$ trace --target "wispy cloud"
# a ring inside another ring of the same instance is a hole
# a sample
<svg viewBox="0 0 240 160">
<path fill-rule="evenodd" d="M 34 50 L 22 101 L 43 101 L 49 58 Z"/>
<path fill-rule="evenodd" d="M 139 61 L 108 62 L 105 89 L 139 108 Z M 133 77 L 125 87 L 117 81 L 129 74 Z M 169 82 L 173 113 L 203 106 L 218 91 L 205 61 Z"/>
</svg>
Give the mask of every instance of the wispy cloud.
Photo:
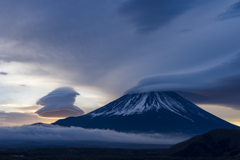
<svg viewBox="0 0 240 160">
<path fill-rule="evenodd" d="M 0 110 L 0 126 L 17 126 L 25 124 L 31 124 L 39 122 L 48 123 L 52 123 L 56 121 L 56 119 L 51 119 L 41 118 L 36 115 L 37 114 L 29 113 L 11 112 L 5 112 Z M 25 111 L 27 112 L 26 109 Z"/>
<path fill-rule="evenodd" d="M 11 106 L 11 108 L 16 109 L 22 111 L 28 112 L 31 111 L 35 111 L 41 108 L 41 106 L 36 106 L 38 105 L 34 106 L 19 106 L 15 105 L 17 106 Z"/>
<path fill-rule="evenodd" d="M 237 2 L 229 7 L 226 12 L 223 13 L 216 18 L 219 20 L 225 20 L 235 18 L 240 17 L 240 1 Z"/>
</svg>

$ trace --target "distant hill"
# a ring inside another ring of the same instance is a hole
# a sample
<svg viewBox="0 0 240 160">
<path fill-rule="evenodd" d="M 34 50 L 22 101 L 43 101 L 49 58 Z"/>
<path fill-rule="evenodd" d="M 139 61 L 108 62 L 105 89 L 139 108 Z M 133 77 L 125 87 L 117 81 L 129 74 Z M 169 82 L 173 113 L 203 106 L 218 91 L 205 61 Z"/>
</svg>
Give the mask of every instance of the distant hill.
<svg viewBox="0 0 240 160">
<path fill-rule="evenodd" d="M 29 124 L 32 126 L 41 126 L 46 125 L 46 123 L 38 122 L 37 123 Z"/>
<path fill-rule="evenodd" d="M 169 92 L 151 92 L 141 93 L 127 94 L 112 102 L 94 111 L 82 116 L 76 117 L 71 117 L 57 121 L 53 124 L 64 126 L 76 126 L 86 128 L 108 129 L 122 132 L 143 133 L 167 133 L 174 134 L 178 133 L 182 134 L 193 135 L 201 134 L 216 128 L 226 128 L 235 129 L 239 128 L 239 127 L 229 123 L 205 111 L 189 101 L 174 92 Z"/>
<path fill-rule="evenodd" d="M 188 140 L 175 145 L 169 148 L 165 153 L 167 155 L 175 156 L 180 157 L 230 157 L 236 156 L 240 158 L 240 130 L 224 129 L 215 129 L 204 134 L 197 136 L 194 137 Z"/>
</svg>

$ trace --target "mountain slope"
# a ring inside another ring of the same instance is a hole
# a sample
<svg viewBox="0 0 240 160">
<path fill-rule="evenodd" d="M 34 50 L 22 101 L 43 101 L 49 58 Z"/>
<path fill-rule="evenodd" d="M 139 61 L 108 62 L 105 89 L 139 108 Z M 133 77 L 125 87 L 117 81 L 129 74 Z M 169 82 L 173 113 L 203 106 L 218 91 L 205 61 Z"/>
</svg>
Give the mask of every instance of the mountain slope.
<svg viewBox="0 0 240 160">
<path fill-rule="evenodd" d="M 165 153 L 167 155 L 177 156 L 184 157 L 223 157 L 234 156 L 239 155 L 240 151 L 240 130 L 224 129 L 216 129 L 211 131 L 210 131 L 202 135 L 196 136 L 186 141 L 177 144 L 168 149 Z"/>
<path fill-rule="evenodd" d="M 203 110 L 194 104 L 180 96 L 174 92 L 147 92 L 145 93 L 141 93 L 129 94 L 125 95 L 114 101 L 98 109 L 85 115 L 78 117 L 71 117 L 55 122 L 54 124 L 66 126 L 77 126 L 85 128 L 89 128 L 110 129 L 118 131 L 126 132 L 147 133 L 173 133 L 196 134 L 203 133 L 216 128 L 230 128 L 234 129 L 239 128 Z"/>
</svg>

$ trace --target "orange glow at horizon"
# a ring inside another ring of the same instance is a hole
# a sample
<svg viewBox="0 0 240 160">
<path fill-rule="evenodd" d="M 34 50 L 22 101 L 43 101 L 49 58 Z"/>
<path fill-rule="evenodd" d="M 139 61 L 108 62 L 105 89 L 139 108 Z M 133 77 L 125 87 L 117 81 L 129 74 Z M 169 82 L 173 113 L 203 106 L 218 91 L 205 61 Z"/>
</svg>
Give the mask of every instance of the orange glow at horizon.
<svg viewBox="0 0 240 160">
<path fill-rule="evenodd" d="M 217 105 L 198 104 L 199 107 L 216 116 L 224 120 L 236 125 L 240 126 L 240 110 L 235 109 L 228 107 Z"/>
</svg>

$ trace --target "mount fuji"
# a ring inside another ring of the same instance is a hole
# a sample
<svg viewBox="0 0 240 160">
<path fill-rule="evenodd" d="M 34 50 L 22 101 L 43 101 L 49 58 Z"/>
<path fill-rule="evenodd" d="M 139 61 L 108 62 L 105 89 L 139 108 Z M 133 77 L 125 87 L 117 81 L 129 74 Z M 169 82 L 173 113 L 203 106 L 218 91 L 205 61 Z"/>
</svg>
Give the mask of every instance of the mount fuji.
<svg viewBox="0 0 240 160">
<path fill-rule="evenodd" d="M 57 125 L 66 126 L 76 126 L 86 128 L 108 129 L 122 132 L 141 133 L 167 133 L 174 134 L 176 133 L 192 135 L 204 133 L 213 129 L 220 128 L 239 129 L 239 127 L 225 121 L 205 111 L 189 101 L 174 92 L 148 92 L 142 93 L 127 94 L 112 102 L 85 115 L 77 117 L 71 117 L 57 121 L 53 124 Z"/>
</svg>

